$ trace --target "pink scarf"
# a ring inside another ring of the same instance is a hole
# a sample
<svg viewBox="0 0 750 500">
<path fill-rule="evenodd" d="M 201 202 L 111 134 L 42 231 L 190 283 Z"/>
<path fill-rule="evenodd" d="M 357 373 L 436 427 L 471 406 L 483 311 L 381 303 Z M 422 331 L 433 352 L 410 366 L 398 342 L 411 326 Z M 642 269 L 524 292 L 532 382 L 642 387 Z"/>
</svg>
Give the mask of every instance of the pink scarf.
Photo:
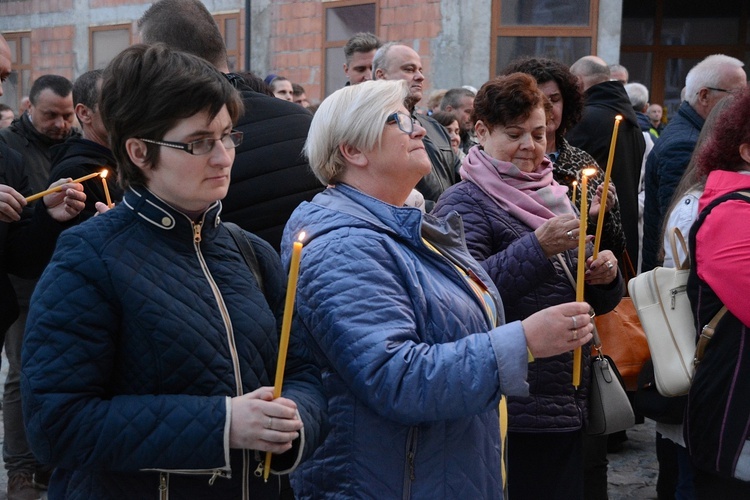
<svg viewBox="0 0 750 500">
<path fill-rule="evenodd" d="M 459 172 L 463 180 L 470 181 L 491 198 L 504 210 L 533 229 L 537 229 L 547 220 L 559 215 L 574 213 L 567 195 L 568 188 L 560 185 L 553 179 L 553 164 L 546 157 L 534 172 L 527 173 L 522 171 L 512 163 L 498 160 L 487 155 L 485 151 L 478 146 L 473 146 L 465 158 Z"/>
</svg>

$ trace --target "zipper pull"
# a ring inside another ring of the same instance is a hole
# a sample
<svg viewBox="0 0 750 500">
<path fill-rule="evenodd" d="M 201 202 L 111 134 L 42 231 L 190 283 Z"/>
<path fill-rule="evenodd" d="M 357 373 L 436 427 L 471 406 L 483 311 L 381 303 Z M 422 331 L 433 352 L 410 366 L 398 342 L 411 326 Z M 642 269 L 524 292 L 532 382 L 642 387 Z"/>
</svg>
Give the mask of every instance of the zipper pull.
<svg viewBox="0 0 750 500">
<path fill-rule="evenodd" d="M 160 481 L 159 490 L 160 500 L 164 500 L 168 499 L 168 477 L 166 472 L 160 472 Z"/>
<path fill-rule="evenodd" d="M 213 485 L 217 477 L 226 477 L 226 476 L 225 472 L 219 469 L 215 470 L 208 482 L 209 485 Z"/>
<path fill-rule="evenodd" d="M 254 474 L 254 476 L 259 478 L 263 476 L 264 462 L 265 461 L 259 461 L 258 465 L 255 470 L 253 474 Z"/>
<path fill-rule="evenodd" d="M 486 292 L 488 291 L 488 287 L 486 285 L 472 269 L 468 268 L 466 272 L 467 272 L 467 274 L 482 290 Z"/>
<path fill-rule="evenodd" d="M 201 236 L 202 222 L 198 222 L 200 223 L 193 223 L 194 238 L 194 242 L 199 243 L 201 242 Z"/>
</svg>

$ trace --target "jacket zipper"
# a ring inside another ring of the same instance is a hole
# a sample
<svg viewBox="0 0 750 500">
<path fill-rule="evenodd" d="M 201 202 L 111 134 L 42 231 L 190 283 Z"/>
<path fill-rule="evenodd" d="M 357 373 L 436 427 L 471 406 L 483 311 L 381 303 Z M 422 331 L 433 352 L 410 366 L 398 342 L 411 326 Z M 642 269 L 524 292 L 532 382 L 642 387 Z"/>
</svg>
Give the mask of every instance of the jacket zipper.
<svg viewBox="0 0 750 500">
<path fill-rule="evenodd" d="M 169 482 L 169 474 L 164 472 L 160 472 L 159 479 L 159 490 L 160 494 L 159 496 L 160 500 L 168 500 L 169 496 L 168 484 Z"/>
<path fill-rule="evenodd" d="M 241 372 L 231 319 L 220 291 L 210 272 L 200 249 L 200 243 L 202 239 L 201 232 L 204 221 L 204 219 L 193 223 L 194 247 L 203 272 L 211 288 L 223 319 L 226 331 L 229 350 L 231 355 L 236 387 L 236 396 L 241 396 L 243 392 L 243 388 L 241 376 Z M 249 500 L 249 492 L 247 488 L 249 480 L 248 462 L 249 458 L 247 450 L 243 450 L 242 475 L 242 496 L 243 500 Z M 211 479 L 208 483 L 213 484 L 218 472 Z"/>
<path fill-rule="evenodd" d="M 410 428 L 407 438 L 406 459 L 404 475 L 403 500 L 408 500 L 411 496 L 411 484 L 416 480 L 415 469 L 415 458 L 417 447 L 418 435 L 419 429 L 415 426 Z"/>
</svg>

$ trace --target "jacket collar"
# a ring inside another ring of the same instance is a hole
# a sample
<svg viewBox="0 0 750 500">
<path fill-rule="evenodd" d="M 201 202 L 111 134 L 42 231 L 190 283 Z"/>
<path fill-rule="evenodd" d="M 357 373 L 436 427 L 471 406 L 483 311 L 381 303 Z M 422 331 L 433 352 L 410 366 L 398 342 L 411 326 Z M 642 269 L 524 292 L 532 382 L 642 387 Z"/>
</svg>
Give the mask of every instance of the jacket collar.
<svg viewBox="0 0 750 500">
<path fill-rule="evenodd" d="M 156 228 L 163 230 L 180 238 L 194 238 L 194 224 L 190 217 L 170 205 L 143 186 L 130 186 L 124 196 L 123 203 L 128 209 L 132 210 L 139 219 Z M 205 211 L 199 222 L 202 222 L 201 234 L 203 238 L 212 234 L 218 227 L 220 223 L 221 202 L 217 201 Z"/>
<path fill-rule="evenodd" d="M 691 124 L 694 128 L 700 131 L 704 125 L 705 121 L 695 110 L 687 101 L 683 101 L 678 110 L 678 114 Z"/>
</svg>

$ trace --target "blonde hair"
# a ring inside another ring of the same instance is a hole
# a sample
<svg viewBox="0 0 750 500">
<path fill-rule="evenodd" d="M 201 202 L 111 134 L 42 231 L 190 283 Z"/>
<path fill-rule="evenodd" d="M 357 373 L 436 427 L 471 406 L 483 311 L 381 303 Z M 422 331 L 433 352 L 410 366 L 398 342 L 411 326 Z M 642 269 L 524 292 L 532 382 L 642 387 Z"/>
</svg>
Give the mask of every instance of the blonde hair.
<svg viewBox="0 0 750 500">
<path fill-rule="evenodd" d="M 401 80 L 394 81 L 376 80 L 345 87 L 333 93 L 322 102 L 313 118 L 304 148 L 304 152 L 316 177 L 324 184 L 330 184 L 336 181 L 346 168 L 346 163 L 340 150 L 340 146 L 349 145 L 365 151 L 372 150 L 377 144 L 379 148 L 387 117 L 404 105 L 404 100 L 410 95 L 406 82 Z"/>
</svg>

